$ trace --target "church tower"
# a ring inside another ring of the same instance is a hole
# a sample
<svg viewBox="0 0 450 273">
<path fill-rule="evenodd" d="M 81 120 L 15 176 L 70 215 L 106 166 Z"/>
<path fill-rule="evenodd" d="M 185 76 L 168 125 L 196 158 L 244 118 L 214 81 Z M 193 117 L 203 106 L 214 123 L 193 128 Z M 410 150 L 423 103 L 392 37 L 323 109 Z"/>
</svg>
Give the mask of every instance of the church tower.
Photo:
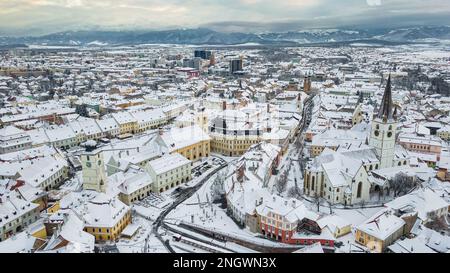
<svg viewBox="0 0 450 273">
<path fill-rule="evenodd" d="M 391 85 L 391 77 L 389 76 L 380 108 L 372 123 L 371 133 L 369 141 L 369 145 L 375 148 L 380 161 L 380 168 L 385 168 L 392 167 L 394 163 L 395 145 L 395 136 L 397 127 L 397 123 L 393 107 Z"/>
<path fill-rule="evenodd" d="M 106 192 L 107 182 L 107 178 L 104 164 L 103 153 L 99 152 L 89 151 L 81 155 L 82 170 L 83 184 L 83 190 L 93 190 L 99 192 Z"/>
<path fill-rule="evenodd" d="M 311 90 L 311 78 L 310 76 L 306 76 L 304 79 L 303 87 L 303 91 L 306 93 L 309 93 Z"/>
</svg>

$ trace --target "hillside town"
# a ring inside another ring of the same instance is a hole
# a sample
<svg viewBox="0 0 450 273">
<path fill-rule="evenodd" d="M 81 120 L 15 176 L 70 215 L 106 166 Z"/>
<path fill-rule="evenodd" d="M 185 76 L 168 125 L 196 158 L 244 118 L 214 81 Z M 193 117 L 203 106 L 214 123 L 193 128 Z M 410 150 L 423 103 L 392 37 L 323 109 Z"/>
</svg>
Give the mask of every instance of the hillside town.
<svg viewBox="0 0 450 273">
<path fill-rule="evenodd" d="M 85 46 L 37 46 L 0 48 L 0 253 L 450 253 L 450 50 L 440 45 L 379 45 L 355 43 L 347 46 L 268 47 L 255 45 L 229 46 L 147 45 L 115 46 L 92 44 Z"/>
</svg>

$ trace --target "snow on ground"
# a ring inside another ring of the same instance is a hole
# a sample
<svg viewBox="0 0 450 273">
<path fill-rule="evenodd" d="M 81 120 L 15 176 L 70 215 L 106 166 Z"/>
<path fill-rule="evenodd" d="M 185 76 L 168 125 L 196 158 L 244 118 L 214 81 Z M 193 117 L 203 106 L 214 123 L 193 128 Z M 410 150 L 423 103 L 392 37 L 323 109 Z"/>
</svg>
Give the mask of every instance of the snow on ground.
<svg viewBox="0 0 450 273">
<path fill-rule="evenodd" d="M 216 176 L 213 176 L 195 194 L 180 205 L 165 218 L 171 222 L 178 221 L 184 221 L 188 223 L 192 223 L 192 214 L 194 220 L 193 224 L 220 232 L 259 244 L 266 246 L 281 247 L 285 245 L 281 243 L 268 240 L 264 238 L 259 234 L 252 233 L 247 228 L 243 229 L 236 224 L 226 213 L 226 209 L 222 209 L 216 204 L 210 204 L 206 201 L 211 199 L 211 192 L 210 188 Z"/>
<path fill-rule="evenodd" d="M 152 233 L 152 222 L 147 220 L 140 217 L 133 217 L 133 224 L 139 225 L 140 227 L 136 234 L 131 239 L 121 238 L 116 245 L 120 253 L 143 253 L 146 245 L 145 241 L 148 237 L 147 248 L 147 252 L 152 253 L 166 253 L 167 251 L 165 247 Z"/>
<path fill-rule="evenodd" d="M 155 220 L 156 220 L 162 211 L 160 208 L 149 206 L 148 207 L 141 205 L 136 205 L 138 204 L 134 205 L 133 206 L 133 210 L 137 212 L 136 213 L 146 219 L 154 221 Z"/>
<path fill-rule="evenodd" d="M 61 190 L 78 191 L 82 188 L 83 179 L 82 178 L 82 172 L 80 171 L 78 172 L 77 172 L 73 178 L 65 182 L 60 188 Z"/>
</svg>

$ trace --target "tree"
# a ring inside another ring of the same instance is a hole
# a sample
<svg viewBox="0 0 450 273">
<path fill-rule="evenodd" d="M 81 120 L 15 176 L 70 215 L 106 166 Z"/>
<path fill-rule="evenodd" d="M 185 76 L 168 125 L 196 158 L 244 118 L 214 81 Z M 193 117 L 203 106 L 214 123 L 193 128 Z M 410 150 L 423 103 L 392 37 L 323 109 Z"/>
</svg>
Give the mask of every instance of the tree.
<svg viewBox="0 0 450 273">
<path fill-rule="evenodd" d="M 276 181 L 275 187 L 278 193 L 279 194 L 283 193 L 286 189 L 287 184 L 288 180 L 288 172 L 286 169 L 284 172 L 280 174 Z"/>
<path fill-rule="evenodd" d="M 301 152 L 302 147 L 301 138 L 300 136 L 298 137 L 297 137 L 294 143 L 294 146 L 299 153 L 301 154 L 302 150 Z"/>
<path fill-rule="evenodd" d="M 225 193 L 224 186 L 224 176 L 226 175 L 221 172 L 219 172 L 216 177 L 214 181 L 211 186 L 211 197 L 213 202 L 220 200 Z"/>
<path fill-rule="evenodd" d="M 317 206 L 317 212 L 320 212 L 320 206 L 322 202 L 322 199 L 316 194 L 318 193 L 314 193 L 314 195 L 312 197 L 311 203 L 316 206 Z"/>
<path fill-rule="evenodd" d="M 287 197 L 292 198 L 297 198 L 298 194 L 297 190 L 295 186 L 291 187 L 288 190 Z"/>
<path fill-rule="evenodd" d="M 389 181 L 389 184 L 390 188 L 393 192 L 395 197 L 399 196 L 401 193 L 402 195 L 406 194 L 417 185 L 417 183 L 415 177 L 406 175 L 405 173 L 399 172 Z"/>
</svg>

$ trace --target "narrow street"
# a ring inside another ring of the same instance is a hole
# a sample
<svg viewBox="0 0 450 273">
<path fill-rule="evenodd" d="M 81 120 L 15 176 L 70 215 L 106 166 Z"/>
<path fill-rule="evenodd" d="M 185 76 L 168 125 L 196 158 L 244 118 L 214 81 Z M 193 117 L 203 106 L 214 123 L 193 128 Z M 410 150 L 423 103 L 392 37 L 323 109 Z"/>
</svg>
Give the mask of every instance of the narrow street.
<svg viewBox="0 0 450 273">
<path fill-rule="evenodd" d="M 161 226 L 165 228 L 164 220 L 166 216 L 178 206 L 196 193 L 198 189 L 199 189 L 213 176 L 218 172 L 228 166 L 229 163 L 224 163 L 215 169 L 206 176 L 198 183 L 195 186 L 187 188 L 180 194 L 176 201 L 171 204 L 167 209 L 163 211 L 155 221 L 153 227 L 152 233 L 157 237 L 159 241 L 161 241 L 169 252 L 175 253 L 168 240 L 165 241 L 161 234 L 158 231 Z"/>
</svg>

